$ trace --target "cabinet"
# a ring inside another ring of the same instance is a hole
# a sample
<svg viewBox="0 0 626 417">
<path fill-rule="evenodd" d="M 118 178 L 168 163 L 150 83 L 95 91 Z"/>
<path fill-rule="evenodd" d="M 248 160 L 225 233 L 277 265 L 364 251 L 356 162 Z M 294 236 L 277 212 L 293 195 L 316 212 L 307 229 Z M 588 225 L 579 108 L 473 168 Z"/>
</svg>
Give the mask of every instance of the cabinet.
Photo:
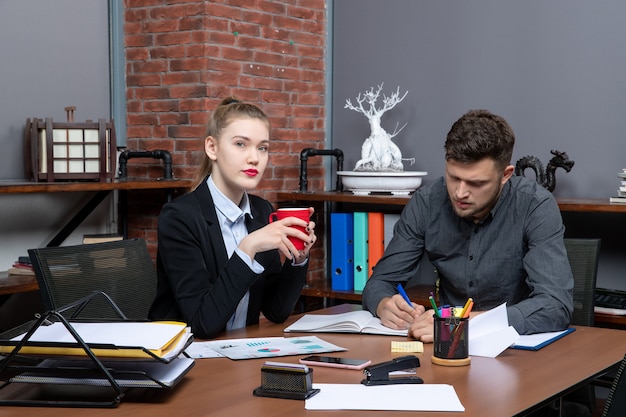
<svg viewBox="0 0 626 417">
<path fill-rule="evenodd" d="M 409 200 L 411 196 L 398 196 L 382 194 L 378 195 L 357 195 L 347 192 L 324 191 L 326 192 L 306 192 L 278 193 L 277 198 L 281 203 L 286 202 L 343 204 L 367 206 L 368 211 L 374 206 L 378 208 L 382 207 L 392 211 L 399 211 Z M 626 204 L 609 204 L 608 199 L 580 199 L 564 198 L 557 200 L 561 212 L 592 213 L 614 213 L 626 215 Z M 324 282 L 306 287 L 301 295 L 354 301 L 361 301 L 361 293 L 353 291 L 332 291 L 330 284 L 328 277 Z M 615 327 L 626 327 L 626 316 L 615 316 L 596 313 L 595 320 L 597 324 Z M 428 306 L 427 296 L 432 289 L 427 285 L 420 285 L 408 289 L 409 294 L 415 301 Z"/>
</svg>

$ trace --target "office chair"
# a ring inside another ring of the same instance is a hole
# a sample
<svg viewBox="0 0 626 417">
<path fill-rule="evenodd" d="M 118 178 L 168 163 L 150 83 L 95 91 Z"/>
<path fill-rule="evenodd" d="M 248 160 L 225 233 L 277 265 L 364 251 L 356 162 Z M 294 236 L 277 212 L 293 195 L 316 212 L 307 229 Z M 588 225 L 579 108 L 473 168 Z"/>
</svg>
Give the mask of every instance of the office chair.
<svg viewBox="0 0 626 417">
<path fill-rule="evenodd" d="M 594 326 L 594 305 L 599 253 L 600 251 L 601 239 L 565 238 L 564 242 L 574 279 L 574 287 L 573 294 L 574 308 L 571 325 Z M 574 414 L 583 407 L 591 412 L 595 406 L 595 387 L 590 384 L 581 387 L 563 397 L 560 406 L 563 415 Z M 584 415 L 584 411 L 579 414 Z"/>
<path fill-rule="evenodd" d="M 73 303 L 95 292 L 102 292 L 114 302 L 128 319 L 137 320 L 147 319 L 148 311 L 156 293 L 156 273 L 144 239 L 128 239 L 111 242 L 60 247 L 50 247 L 28 250 L 38 283 L 45 311 L 56 310 Z M 84 307 L 76 307 L 63 312 L 65 317 L 96 319 L 119 319 L 119 315 L 111 306 L 103 294 L 92 298 Z"/>
<path fill-rule="evenodd" d="M 574 278 L 574 310 L 571 322 L 572 325 L 594 326 L 594 306 L 596 282 L 601 239 L 566 238 L 564 241 L 568 257 Z"/>
</svg>

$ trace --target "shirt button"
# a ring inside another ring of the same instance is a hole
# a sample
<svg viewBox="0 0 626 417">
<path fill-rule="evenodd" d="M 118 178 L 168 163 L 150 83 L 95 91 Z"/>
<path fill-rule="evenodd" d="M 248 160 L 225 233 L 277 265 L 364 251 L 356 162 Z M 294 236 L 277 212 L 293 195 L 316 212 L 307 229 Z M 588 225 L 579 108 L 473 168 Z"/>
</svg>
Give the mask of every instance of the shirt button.
<svg viewBox="0 0 626 417">
<path fill-rule="evenodd" d="M 479 232 L 479 229 L 477 228 L 475 228 L 474 231 L 475 234 Z"/>
<path fill-rule="evenodd" d="M 469 281 L 468 285 L 470 286 L 468 287 L 473 287 L 474 284 L 473 281 Z"/>
<path fill-rule="evenodd" d="M 470 261 L 474 260 L 473 259 L 473 255 L 470 255 L 469 258 Z"/>
</svg>

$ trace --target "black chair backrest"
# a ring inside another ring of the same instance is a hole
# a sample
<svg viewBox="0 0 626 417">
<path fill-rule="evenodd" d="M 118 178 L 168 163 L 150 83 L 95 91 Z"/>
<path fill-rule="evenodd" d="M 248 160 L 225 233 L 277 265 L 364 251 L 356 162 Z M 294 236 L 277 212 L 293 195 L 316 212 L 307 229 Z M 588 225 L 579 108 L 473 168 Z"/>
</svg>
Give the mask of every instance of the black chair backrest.
<svg viewBox="0 0 626 417">
<path fill-rule="evenodd" d="M 119 241 L 71 246 L 32 249 L 28 251 L 36 274 L 45 310 L 57 310 L 82 298 L 96 291 L 102 291 L 112 299 L 128 319 L 139 320 L 147 319 L 148 311 L 156 293 L 156 272 L 144 239 L 128 239 Z M 77 317 L 93 319 L 115 319 L 119 317 L 104 297 L 95 297 L 80 313 Z M 70 316 L 75 310 L 68 310 L 63 316 Z"/>
<path fill-rule="evenodd" d="M 568 257 L 574 278 L 574 310 L 571 324 L 576 325 L 593 326 L 594 322 L 594 307 L 596 282 L 601 239 L 566 238 L 564 241 Z"/>
</svg>

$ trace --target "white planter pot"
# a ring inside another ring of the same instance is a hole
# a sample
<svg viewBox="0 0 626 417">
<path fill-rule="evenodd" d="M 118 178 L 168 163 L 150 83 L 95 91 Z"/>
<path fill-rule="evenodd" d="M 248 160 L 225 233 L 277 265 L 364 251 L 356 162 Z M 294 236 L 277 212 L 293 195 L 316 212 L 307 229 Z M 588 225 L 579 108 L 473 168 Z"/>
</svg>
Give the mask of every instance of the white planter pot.
<svg viewBox="0 0 626 417">
<path fill-rule="evenodd" d="M 349 171 L 338 171 L 337 174 L 341 177 L 344 189 L 352 192 L 356 195 L 366 195 L 372 192 L 388 192 L 394 195 L 407 195 L 416 190 L 421 186 L 423 177 L 427 175 L 427 172 L 419 171 L 387 172 L 371 172 Z"/>
</svg>

